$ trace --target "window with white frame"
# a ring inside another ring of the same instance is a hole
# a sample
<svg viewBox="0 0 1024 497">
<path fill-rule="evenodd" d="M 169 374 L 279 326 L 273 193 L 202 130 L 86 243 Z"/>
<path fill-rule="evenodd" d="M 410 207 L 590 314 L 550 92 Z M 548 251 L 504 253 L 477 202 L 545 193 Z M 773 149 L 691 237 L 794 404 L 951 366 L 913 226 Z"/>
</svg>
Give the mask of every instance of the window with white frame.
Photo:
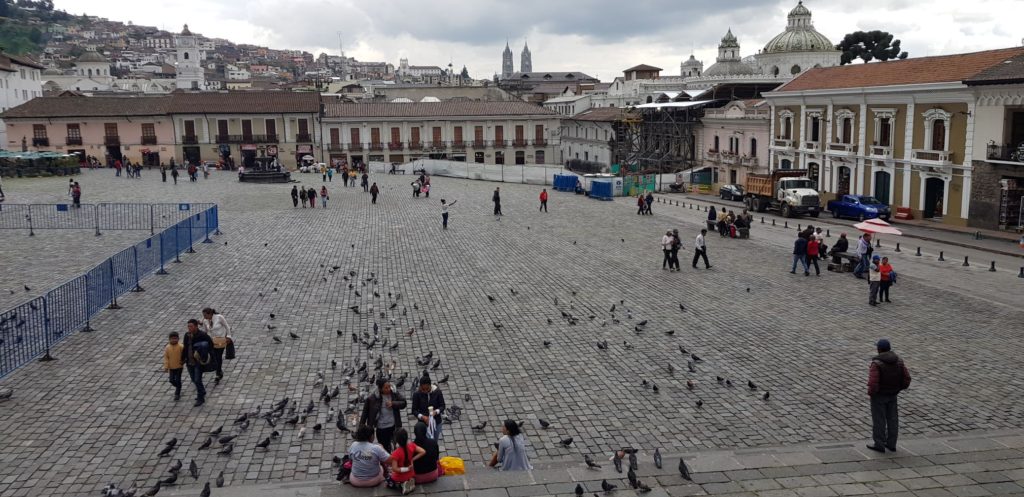
<svg viewBox="0 0 1024 497">
<path fill-rule="evenodd" d="M 939 108 L 933 108 L 923 113 L 925 128 L 925 150 L 944 151 L 948 150 L 949 138 L 949 125 L 952 114 Z"/>
<path fill-rule="evenodd" d="M 820 142 L 821 131 L 820 127 L 821 121 L 821 111 L 811 111 L 806 114 L 807 119 L 805 123 L 805 135 L 807 140 L 813 142 Z"/>
<path fill-rule="evenodd" d="M 853 143 L 853 126 L 855 115 L 850 109 L 841 109 L 835 112 L 836 134 L 834 140 L 836 143 L 849 144 Z"/>
<path fill-rule="evenodd" d="M 873 142 L 876 146 L 885 147 L 892 147 L 894 142 L 894 120 L 896 116 L 896 109 L 872 109 L 874 122 Z"/>
<path fill-rule="evenodd" d="M 781 139 L 792 140 L 792 124 L 793 114 L 790 110 L 779 111 L 780 121 L 780 132 L 777 136 Z"/>
</svg>

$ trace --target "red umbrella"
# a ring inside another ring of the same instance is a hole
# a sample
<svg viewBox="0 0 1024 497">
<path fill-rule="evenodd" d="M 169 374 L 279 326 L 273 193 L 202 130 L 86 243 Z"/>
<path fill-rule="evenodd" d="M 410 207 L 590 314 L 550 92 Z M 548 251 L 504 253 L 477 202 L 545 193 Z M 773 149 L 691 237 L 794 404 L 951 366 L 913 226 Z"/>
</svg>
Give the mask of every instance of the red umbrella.
<svg viewBox="0 0 1024 497">
<path fill-rule="evenodd" d="M 902 232 L 883 220 L 875 218 L 876 219 L 870 219 L 853 225 L 855 228 L 866 233 L 881 234 L 902 235 Z"/>
</svg>

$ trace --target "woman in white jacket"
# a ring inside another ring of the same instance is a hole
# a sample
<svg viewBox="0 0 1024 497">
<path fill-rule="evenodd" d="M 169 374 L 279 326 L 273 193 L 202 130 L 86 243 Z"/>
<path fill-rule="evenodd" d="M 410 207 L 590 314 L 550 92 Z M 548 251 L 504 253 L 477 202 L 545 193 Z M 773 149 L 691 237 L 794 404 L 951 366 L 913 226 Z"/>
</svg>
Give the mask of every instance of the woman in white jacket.
<svg viewBox="0 0 1024 497">
<path fill-rule="evenodd" d="M 231 338 L 231 332 L 230 327 L 224 316 L 217 312 L 211 308 L 206 308 L 202 310 L 203 318 L 202 323 L 204 330 L 212 339 L 214 343 L 214 355 L 217 363 L 215 383 L 219 383 L 223 376 L 223 371 L 222 369 L 224 352 L 228 342 Z"/>
</svg>

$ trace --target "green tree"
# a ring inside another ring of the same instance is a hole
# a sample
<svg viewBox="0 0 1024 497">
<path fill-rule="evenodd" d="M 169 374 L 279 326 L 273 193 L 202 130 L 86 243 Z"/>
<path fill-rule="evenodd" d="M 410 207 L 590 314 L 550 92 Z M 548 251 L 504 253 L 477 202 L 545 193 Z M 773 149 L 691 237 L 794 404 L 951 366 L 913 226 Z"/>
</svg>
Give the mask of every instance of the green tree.
<svg viewBox="0 0 1024 497">
<path fill-rule="evenodd" d="M 28 38 L 32 43 L 39 44 L 43 38 L 43 33 L 36 27 L 34 27 L 29 31 Z"/>
<path fill-rule="evenodd" d="M 841 65 L 848 64 L 859 58 L 867 63 L 873 60 L 887 61 L 893 59 L 904 59 L 908 57 L 908 53 L 900 48 L 901 40 L 895 39 L 893 35 L 884 31 L 874 30 L 872 31 L 857 31 L 846 35 L 836 48 L 842 52 L 841 59 Z"/>
</svg>

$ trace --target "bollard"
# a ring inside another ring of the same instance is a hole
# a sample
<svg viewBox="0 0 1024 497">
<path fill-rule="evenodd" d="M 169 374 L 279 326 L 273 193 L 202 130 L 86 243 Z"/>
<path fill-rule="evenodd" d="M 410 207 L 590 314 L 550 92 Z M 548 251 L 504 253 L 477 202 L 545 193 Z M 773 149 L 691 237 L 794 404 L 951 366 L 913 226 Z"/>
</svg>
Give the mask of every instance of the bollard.
<svg viewBox="0 0 1024 497">
<path fill-rule="evenodd" d="M 761 218 L 761 224 L 764 224 L 765 222 L 765 220 L 763 216 Z"/>
<path fill-rule="evenodd" d="M 964 257 L 964 261 L 962 264 L 963 267 L 968 267 L 969 265 L 968 260 L 968 256 L 966 256 Z"/>
<path fill-rule="evenodd" d="M 940 255 L 939 256 L 938 261 L 945 261 L 944 256 L 943 258 L 944 254 L 943 251 L 940 251 Z"/>
<path fill-rule="evenodd" d="M 802 227 L 801 224 L 798 223 L 797 231 L 802 231 Z"/>
<path fill-rule="evenodd" d="M 830 237 L 830 229 L 826 229 L 826 237 Z"/>
<path fill-rule="evenodd" d="M 989 271 L 990 272 L 996 272 L 995 263 L 995 261 L 992 261 L 991 264 Z"/>
<path fill-rule="evenodd" d="M 981 240 L 983 239 L 982 235 L 980 231 L 976 231 L 974 234 L 974 239 L 977 240 Z"/>
<path fill-rule="evenodd" d="M 1024 267 L 1021 267 L 1018 276 L 1018 278 L 1024 278 Z"/>
<path fill-rule="evenodd" d="M 900 243 L 898 242 L 895 249 L 895 252 L 901 252 L 900 245 Z"/>
<path fill-rule="evenodd" d="M 876 248 L 880 248 L 881 247 L 880 242 L 880 238 L 876 238 Z"/>
<path fill-rule="evenodd" d="M 787 230 L 788 228 L 788 221 L 785 221 L 785 226 L 784 226 Z"/>
<path fill-rule="evenodd" d="M 921 249 L 918 245 L 917 250 L 915 256 L 921 256 Z"/>
<path fill-rule="evenodd" d="M 708 212 L 708 208 L 709 207 L 705 206 L 705 212 Z"/>
<path fill-rule="evenodd" d="M 776 226 L 776 221 L 774 218 L 772 221 L 772 226 Z"/>
</svg>

